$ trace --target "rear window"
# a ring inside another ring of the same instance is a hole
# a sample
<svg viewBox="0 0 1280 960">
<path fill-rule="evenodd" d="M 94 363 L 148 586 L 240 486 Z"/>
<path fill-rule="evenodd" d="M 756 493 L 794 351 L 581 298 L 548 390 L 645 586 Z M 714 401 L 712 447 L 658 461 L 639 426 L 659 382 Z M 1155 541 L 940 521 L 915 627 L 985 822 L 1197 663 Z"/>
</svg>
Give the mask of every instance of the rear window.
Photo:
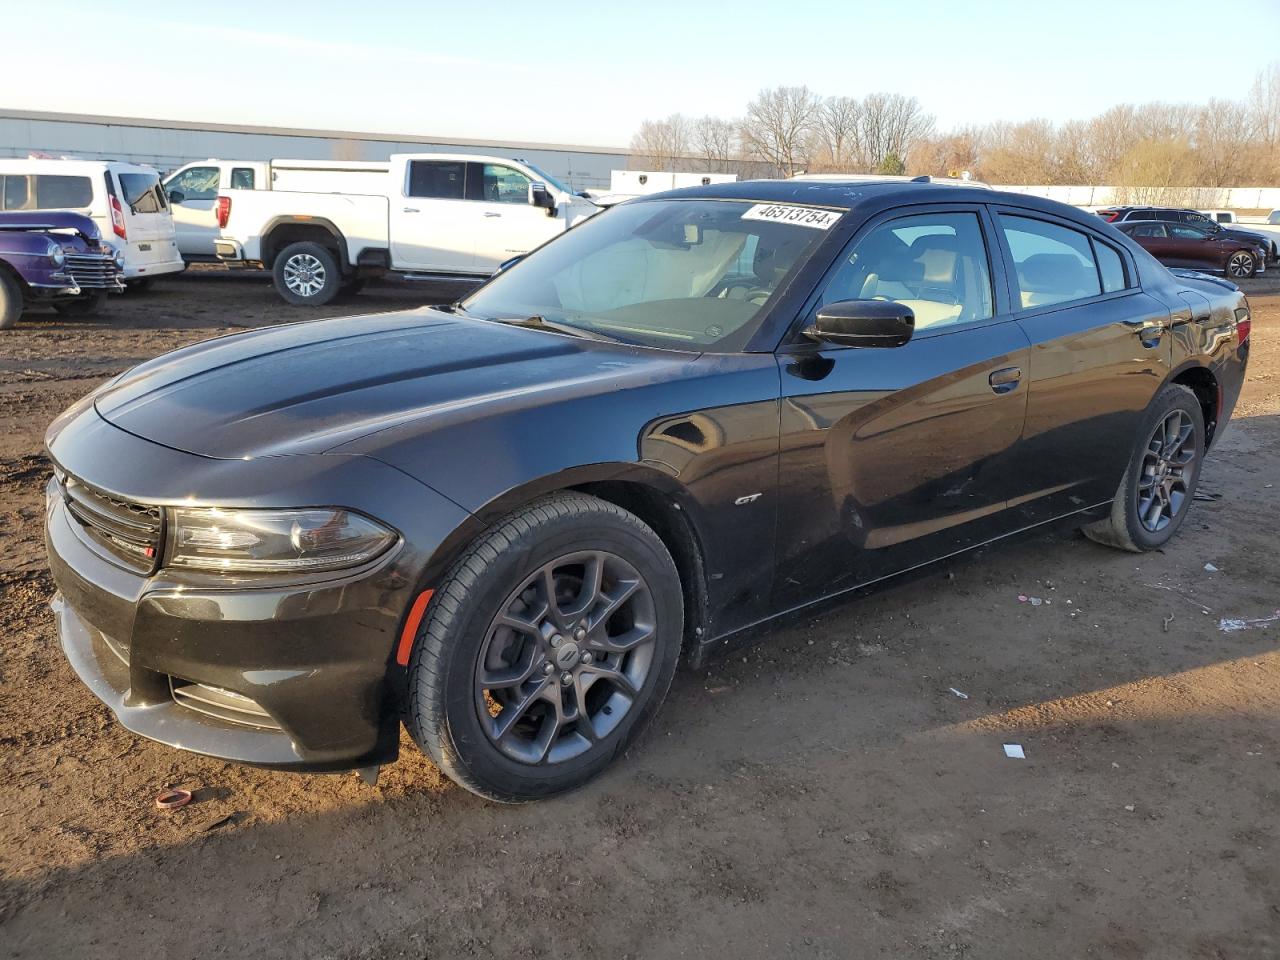
<svg viewBox="0 0 1280 960">
<path fill-rule="evenodd" d="M 92 182 L 88 176 L 17 174 L 4 175 L 3 210 L 31 210 L 77 209 L 91 206 L 93 198 Z"/>
<path fill-rule="evenodd" d="M 251 168 L 233 168 L 231 172 L 230 185 L 231 189 L 255 189 L 255 171 Z"/>
<path fill-rule="evenodd" d="M 150 214 L 164 212 L 165 205 L 161 195 L 158 175 L 151 173 L 119 173 L 117 177 L 120 185 L 123 200 L 134 214 Z"/>
<path fill-rule="evenodd" d="M 461 162 L 433 161 L 411 161 L 410 168 L 408 195 L 413 197 L 451 199 L 464 199 L 465 164 Z"/>
</svg>

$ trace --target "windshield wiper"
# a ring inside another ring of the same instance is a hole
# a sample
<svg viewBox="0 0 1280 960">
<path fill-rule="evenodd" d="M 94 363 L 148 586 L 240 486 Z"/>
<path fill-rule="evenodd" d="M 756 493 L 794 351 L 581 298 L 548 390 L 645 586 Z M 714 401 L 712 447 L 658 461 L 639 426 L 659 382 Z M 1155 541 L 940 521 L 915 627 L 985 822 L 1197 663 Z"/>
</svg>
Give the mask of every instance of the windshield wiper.
<svg viewBox="0 0 1280 960">
<path fill-rule="evenodd" d="M 523 318 L 490 318 L 495 322 L 528 328 L 552 330 L 574 336 L 594 340 L 618 343 L 623 342 L 615 338 L 579 327 L 548 320 L 539 314 Z"/>
</svg>

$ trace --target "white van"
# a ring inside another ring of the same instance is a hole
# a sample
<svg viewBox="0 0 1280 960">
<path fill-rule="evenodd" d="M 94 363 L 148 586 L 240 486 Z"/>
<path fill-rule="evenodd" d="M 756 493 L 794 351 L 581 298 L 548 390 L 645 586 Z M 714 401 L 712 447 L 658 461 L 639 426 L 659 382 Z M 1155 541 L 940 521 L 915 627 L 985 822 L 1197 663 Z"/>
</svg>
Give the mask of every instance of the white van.
<svg viewBox="0 0 1280 960">
<path fill-rule="evenodd" d="M 156 171 L 149 167 L 114 161 L 0 158 L 0 211 L 69 211 L 89 217 L 96 222 L 104 239 L 123 256 L 125 279 L 137 285 L 155 276 L 182 271 L 185 265 L 177 249 L 173 219 Z"/>
</svg>

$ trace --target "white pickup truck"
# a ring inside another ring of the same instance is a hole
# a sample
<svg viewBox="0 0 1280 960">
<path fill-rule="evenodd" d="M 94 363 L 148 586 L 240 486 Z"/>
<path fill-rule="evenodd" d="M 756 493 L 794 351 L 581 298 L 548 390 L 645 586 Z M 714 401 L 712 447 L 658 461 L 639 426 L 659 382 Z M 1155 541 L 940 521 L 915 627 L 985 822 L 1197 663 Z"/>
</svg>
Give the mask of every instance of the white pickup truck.
<svg viewBox="0 0 1280 960">
<path fill-rule="evenodd" d="M 385 181 L 390 165 L 384 161 L 330 161 L 279 159 L 260 161 L 208 159 L 187 164 L 173 171 L 163 180 L 174 222 L 178 250 L 186 261 L 211 261 L 216 259 L 215 244 L 219 231 L 215 207 L 219 191 L 231 189 L 336 192 L 377 192 Z"/>
<path fill-rule="evenodd" d="M 396 270 L 408 279 L 483 281 L 505 261 L 524 254 L 601 209 L 527 162 L 474 155 L 440 154 L 393 154 L 378 185 L 370 182 L 358 193 L 281 190 L 278 179 L 272 190 L 220 188 L 213 210 L 220 230 L 214 242 L 217 258 L 231 264 L 260 265 L 271 270 L 277 291 L 289 304 L 319 305 L 359 289 L 365 278 Z"/>
</svg>

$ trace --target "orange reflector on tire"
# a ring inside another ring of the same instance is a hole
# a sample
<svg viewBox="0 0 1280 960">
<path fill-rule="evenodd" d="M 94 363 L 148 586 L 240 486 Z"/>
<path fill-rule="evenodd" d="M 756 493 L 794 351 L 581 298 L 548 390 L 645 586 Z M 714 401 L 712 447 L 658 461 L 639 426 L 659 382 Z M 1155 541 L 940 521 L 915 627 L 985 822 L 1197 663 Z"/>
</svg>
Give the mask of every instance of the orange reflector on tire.
<svg viewBox="0 0 1280 960">
<path fill-rule="evenodd" d="M 396 656 L 396 663 L 401 666 L 408 666 L 414 640 L 427 606 L 433 595 L 433 590 L 429 589 L 423 591 L 414 602 L 404 625 L 397 649 Z"/>
</svg>

